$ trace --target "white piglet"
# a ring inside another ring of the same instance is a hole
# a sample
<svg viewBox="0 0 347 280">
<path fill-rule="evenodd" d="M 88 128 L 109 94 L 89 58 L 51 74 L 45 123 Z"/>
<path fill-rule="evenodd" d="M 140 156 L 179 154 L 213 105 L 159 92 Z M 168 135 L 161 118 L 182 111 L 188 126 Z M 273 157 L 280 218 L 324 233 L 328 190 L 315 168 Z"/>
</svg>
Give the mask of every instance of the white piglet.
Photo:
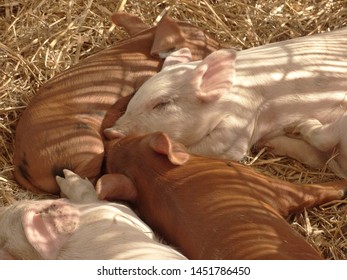
<svg viewBox="0 0 347 280">
<path fill-rule="evenodd" d="M 238 52 L 231 50 L 218 50 L 199 62 L 191 62 L 189 49 L 181 49 L 168 56 L 161 71 L 146 82 L 138 91 L 129 103 L 126 112 L 112 127 L 104 130 L 106 137 L 113 138 L 125 135 L 146 133 L 158 131 L 166 132 L 171 138 L 186 145 L 191 153 L 241 161 L 255 144 L 272 148 L 274 153 L 281 155 L 288 155 L 316 168 L 320 168 L 327 162 L 334 152 L 338 151 L 337 156 L 328 162 L 335 173 L 343 177 L 347 177 L 347 136 L 344 140 L 336 130 L 341 129 L 341 119 L 345 114 L 347 106 L 347 27 L 339 30 L 266 45 Z M 306 131 L 312 131 L 312 119 L 316 129 L 318 124 L 333 126 L 335 134 L 326 136 L 336 137 L 327 147 L 315 143 L 323 138 L 320 132 L 316 137 Z M 303 121 L 309 121 L 304 128 L 300 127 Z"/>
<path fill-rule="evenodd" d="M 152 231 L 128 206 L 118 203 L 112 203 L 98 200 L 96 193 L 92 184 L 87 180 L 82 179 L 71 171 L 64 170 L 65 178 L 56 178 L 63 193 L 67 195 L 68 199 L 46 200 L 23 200 L 9 206 L 0 208 L 0 259 L 115 259 L 131 260 L 138 259 L 186 259 L 183 255 L 169 246 L 160 243 Z"/>
</svg>

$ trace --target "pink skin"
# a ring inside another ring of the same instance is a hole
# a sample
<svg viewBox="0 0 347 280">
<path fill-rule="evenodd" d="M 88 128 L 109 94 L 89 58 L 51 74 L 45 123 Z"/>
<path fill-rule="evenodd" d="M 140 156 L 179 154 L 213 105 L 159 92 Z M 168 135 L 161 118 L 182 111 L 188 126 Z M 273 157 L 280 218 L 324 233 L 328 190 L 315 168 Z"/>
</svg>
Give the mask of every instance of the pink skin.
<svg viewBox="0 0 347 280">
<path fill-rule="evenodd" d="M 97 197 L 94 187 L 89 180 L 83 179 L 69 170 L 64 170 L 65 178 L 57 177 L 57 182 L 67 199 L 49 200 L 22 200 L 6 207 L 0 208 L 0 259 L 101 259 L 105 260 L 114 259 L 186 259 L 183 255 L 173 248 L 160 242 L 151 229 L 125 204 L 113 202 L 100 201 Z"/>
<path fill-rule="evenodd" d="M 159 131 L 165 132 L 174 140 L 184 144 L 190 153 L 239 161 L 246 157 L 254 145 L 271 147 L 272 152 L 290 156 L 314 167 L 322 168 L 326 163 L 338 176 L 347 177 L 347 142 L 343 138 L 345 129 L 344 118 L 347 107 L 346 89 L 347 57 L 345 50 L 347 43 L 347 27 L 335 31 L 279 42 L 237 52 L 233 50 L 218 50 L 199 62 L 191 62 L 187 49 L 182 49 L 168 56 L 161 71 L 143 84 L 129 103 L 124 115 L 117 120 L 113 126 L 105 130 L 105 135 L 112 140 L 112 134 L 137 135 Z M 320 136 L 313 137 L 300 122 L 315 120 L 321 124 L 321 128 L 315 130 Z M 293 142 L 293 134 L 289 131 L 298 124 L 304 129 L 295 129 L 303 137 Z M 332 150 L 337 151 L 337 156 L 331 161 Z"/>
</svg>

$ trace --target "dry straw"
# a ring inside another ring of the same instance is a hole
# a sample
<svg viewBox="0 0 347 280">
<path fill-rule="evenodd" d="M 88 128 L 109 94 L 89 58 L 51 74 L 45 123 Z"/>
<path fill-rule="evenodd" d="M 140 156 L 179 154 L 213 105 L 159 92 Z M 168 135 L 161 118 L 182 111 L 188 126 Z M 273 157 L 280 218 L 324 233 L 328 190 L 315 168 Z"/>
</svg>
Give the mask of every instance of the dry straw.
<svg viewBox="0 0 347 280">
<path fill-rule="evenodd" d="M 192 22 L 214 36 L 220 41 L 241 49 L 340 28 L 347 25 L 347 0 L 237 0 L 233 1 L 215 0 L 184 0 L 150 1 L 78 0 L 0 0 L 0 206 L 9 204 L 16 200 L 43 198 L 25 191 L 18 187 L 12 176 L 12 158 L 16 123 L 25 107 L 36 93 L 39 86 L 57 74 L 85 57 L 125 38 L 126 34 L 110 23 L 109 16 L 114 12 L 122 10 L 139 15 L 146 22 L 152 25 L 165 10 L 171 17 Z M 296 215 L 288 219 L 294 228 L 323 253 L 326 259 L 346 259 L 347 201 L 343 200 Z M 336 179 L 328 170 L 309 170 L 301 164 L 287 158 L 278 158 L 265 151 L 258 155 L 254 155 L 249 160 L 256 169 L 271 176 L 275 176 L 288 181 L 307 183 L 328 181 Z"/>
</svg>

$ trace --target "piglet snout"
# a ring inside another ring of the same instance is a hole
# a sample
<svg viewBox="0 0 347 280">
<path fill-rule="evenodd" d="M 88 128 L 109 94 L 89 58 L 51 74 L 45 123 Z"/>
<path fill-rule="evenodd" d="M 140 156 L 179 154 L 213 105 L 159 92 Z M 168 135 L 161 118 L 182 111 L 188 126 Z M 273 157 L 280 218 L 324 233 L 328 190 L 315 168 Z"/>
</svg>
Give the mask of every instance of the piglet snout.
<svg viewBox="0 0 347 280">
<path fill-rule="evenodd" d="M 112 128 L 106 128 L 104 131 L 104 137 L 105 135 L 106 139 L 111 140 L 124 138 L 126 136 L 123 132 L 116 130 Z"/>
</svg>

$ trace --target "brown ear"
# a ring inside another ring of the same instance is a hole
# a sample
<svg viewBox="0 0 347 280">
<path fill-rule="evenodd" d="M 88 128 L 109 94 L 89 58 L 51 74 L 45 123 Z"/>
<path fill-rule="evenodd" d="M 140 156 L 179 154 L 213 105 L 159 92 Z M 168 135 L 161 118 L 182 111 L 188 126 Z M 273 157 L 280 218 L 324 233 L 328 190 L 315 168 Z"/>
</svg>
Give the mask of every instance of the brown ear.
<svg viewBox="0 0 347 280">
<path fill-rule="evenodd" d="M 116 13 L 111 16 L 111 21 L 116 25 L 120 27 L 123 27 L 130 36 L 132 36 L 149 28 L 150 26 L 144 23 L 139 17 L 129 14 L 119 12 L 121 13 Z"/>
<path fill-rule="evenodd" d="M 110 201 L 119 200 L 125 200 L 131 202 L 135 201 L 137 196 L 137 191 L 135 187 L 130 179 L 124 175 L 120 174 L 114 174 L 105 174 L 97 181 L 96 186 L 96 192 L 100 200 L 106 200 Z"/>
<path fill-rule="evenodd" d="M 171 19 L 167 17 L 163 17 L 157 25 L 156 29 L 155 36 L 151 51 L 151 55 L 160 55 L 160 53 L 165 53 L 176 49 L 184 43 L 184 38 L 182 34 L 179 26 L 176 22 Z"/>
<path fill-rule="evenodd" d="M 175 165 L 183 165 L 189 160 L 190 156 L 186 151 L 186 150 L 183 145 L 170 140 L 168 136 L 164 133 L 156 133 L 151 136 L 150 142 L 150 146 L 156 153 L 167 155 L 168 158 L 171 163 Z"/>
</svg>

